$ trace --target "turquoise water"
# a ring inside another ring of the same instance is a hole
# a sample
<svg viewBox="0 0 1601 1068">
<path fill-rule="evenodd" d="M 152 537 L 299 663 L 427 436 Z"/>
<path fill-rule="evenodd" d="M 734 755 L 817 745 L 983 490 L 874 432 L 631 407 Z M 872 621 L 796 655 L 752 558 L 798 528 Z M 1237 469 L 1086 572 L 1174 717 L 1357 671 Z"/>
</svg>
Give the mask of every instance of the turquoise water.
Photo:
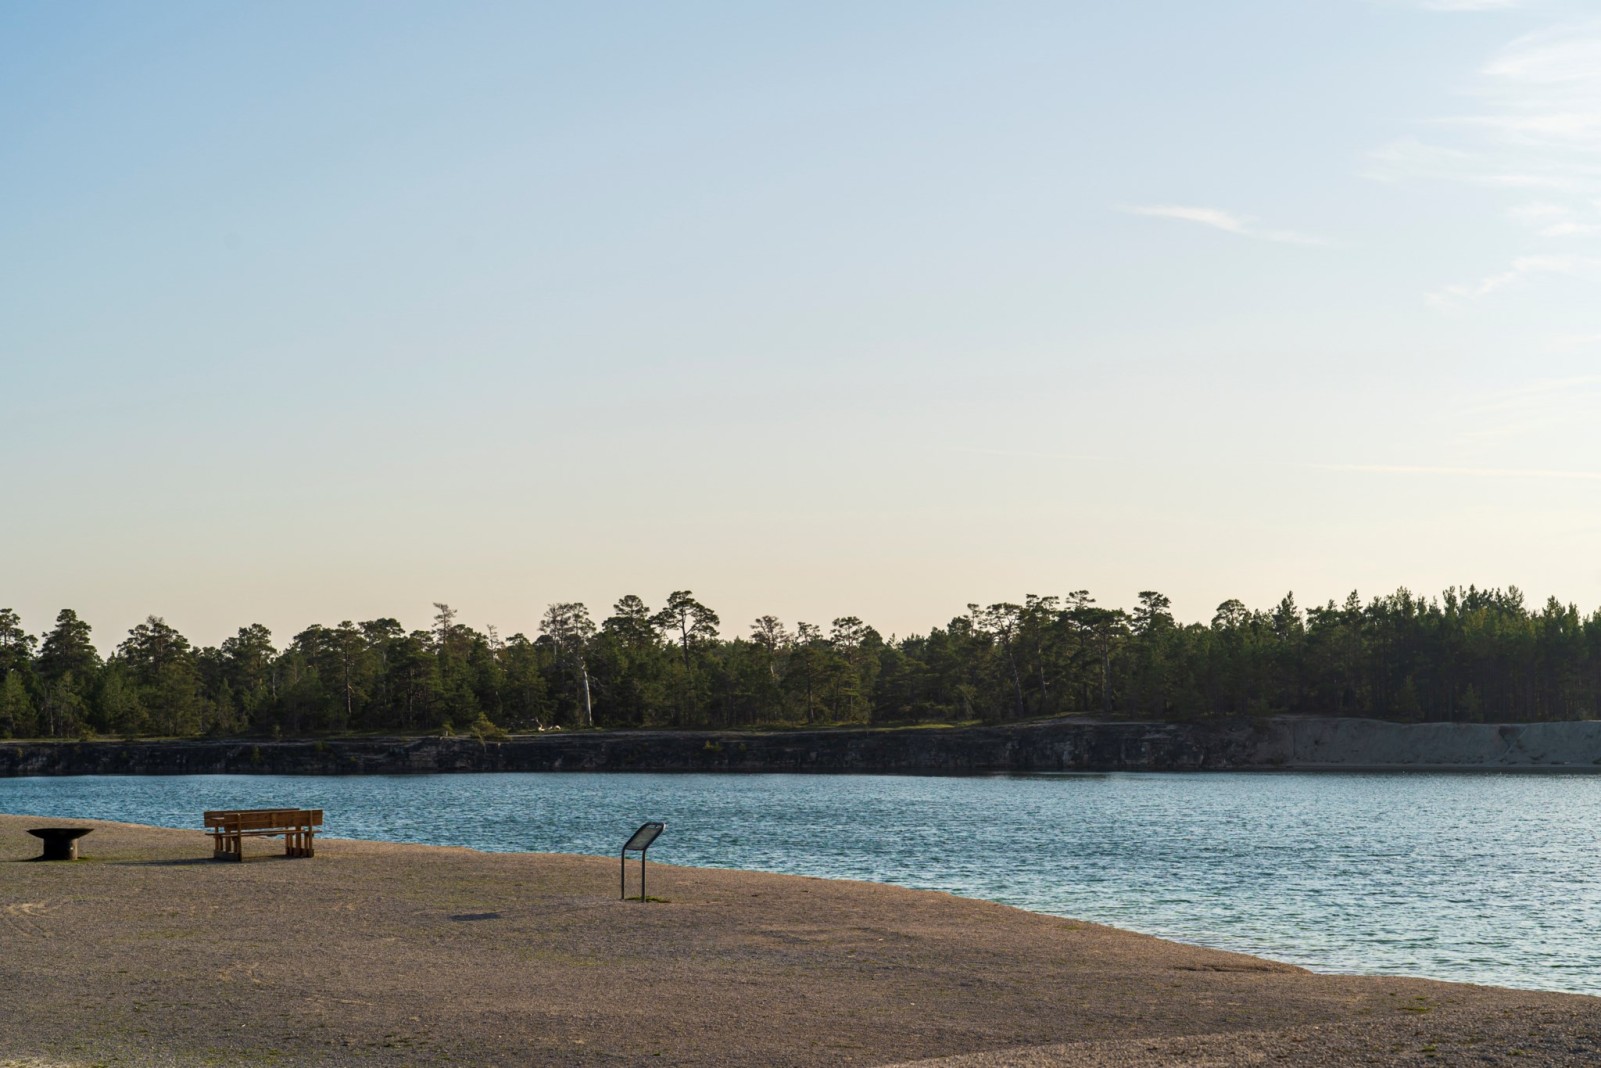
<svg viewBox="0 0 1601 1068">
<path fill-rule="evenodd" d="M 492 849 L 611 854 L 645 818 L 669 823 L 650 856 L 663 862 L 874 880 L 971 896 L 1337 972 L 1384 973 L 1601 994 L 1601 776 L 1517 774 L 1139 774 L 970 777 L 588 774 L 569 773 L 359 777 L 239 776 L 27 778 L 0 780 L 0 812 L 197 827 L 203 808 L 293 805 L 325 808 L 329 835 Z"/>
</svg>

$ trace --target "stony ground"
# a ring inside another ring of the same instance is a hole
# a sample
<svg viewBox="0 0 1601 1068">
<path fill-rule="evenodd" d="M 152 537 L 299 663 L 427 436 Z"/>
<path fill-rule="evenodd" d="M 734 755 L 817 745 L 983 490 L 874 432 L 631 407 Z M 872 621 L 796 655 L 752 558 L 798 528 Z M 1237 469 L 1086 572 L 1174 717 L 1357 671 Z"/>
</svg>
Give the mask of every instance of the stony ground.
<svg viewBox="0 0 1601 1068">
<path fill-rule="evenodd" d="M 1262 1064 L 1601 1065 L 1601 1000 L 1398 979 L 1317 976 L 1288 966 L 953 897 L 870 884 L 652 865 L 650 903 L 618 902 L 616 860 L 324 840 L 311 860 L 271 856 L 277 842 L 251 842 L 249 863 L 215 863 L 203 834 L 96 822 L 77 864 L 33 863 L 35 819 L 0 816 L 0 1064 L 45 1068 L 67 1065 L 884 1065 L 917 1062 L 932 1068 Z"/>
</svg>

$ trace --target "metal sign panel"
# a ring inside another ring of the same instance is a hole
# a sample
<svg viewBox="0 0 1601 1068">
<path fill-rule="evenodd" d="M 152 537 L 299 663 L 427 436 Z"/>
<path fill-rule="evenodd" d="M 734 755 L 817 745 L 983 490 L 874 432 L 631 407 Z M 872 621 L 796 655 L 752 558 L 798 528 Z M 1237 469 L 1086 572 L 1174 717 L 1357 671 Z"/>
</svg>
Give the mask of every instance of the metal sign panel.
<svg viewBox="0 0 1601 1068">
<path fill-rule="evenodd" d="M 652 821 L 644 824 L 635 832 L 623 847 L 623 851 L 642 851 L 649 847 L 654 841 L 665 829 L 665 823 Z"/>
<path fill-rule="evenodd" d="M 639 899 L 642 903 L 647 900 L 645 890 L 647 849 L 665 829 L 665 823 L 657 821 L 649 821 L 640 826 L 623 846 L 620 852 L 620 897 L 626 898 L 626 854 L 631 851 L 640 853 L 640 894 Z"/>
</svg>

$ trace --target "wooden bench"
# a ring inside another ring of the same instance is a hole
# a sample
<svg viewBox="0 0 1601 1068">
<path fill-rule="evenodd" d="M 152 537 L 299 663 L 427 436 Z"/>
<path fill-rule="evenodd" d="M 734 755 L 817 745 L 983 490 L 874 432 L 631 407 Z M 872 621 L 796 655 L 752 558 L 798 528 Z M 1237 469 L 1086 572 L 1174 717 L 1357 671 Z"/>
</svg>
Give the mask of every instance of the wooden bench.
<svg viewBox="0 0 1601 1068">
<path fill-rule="evenodd" d="M 214 859 L 243 860 L 242 842 L 245 837 L 284 837 L 287 857 L 314 857 L 314 835 L 323 822 L 323 810 L 289 809 L 258 809 L 208 811 L 204 813 L 205 826 L 214 846 Z"/>
</svg>

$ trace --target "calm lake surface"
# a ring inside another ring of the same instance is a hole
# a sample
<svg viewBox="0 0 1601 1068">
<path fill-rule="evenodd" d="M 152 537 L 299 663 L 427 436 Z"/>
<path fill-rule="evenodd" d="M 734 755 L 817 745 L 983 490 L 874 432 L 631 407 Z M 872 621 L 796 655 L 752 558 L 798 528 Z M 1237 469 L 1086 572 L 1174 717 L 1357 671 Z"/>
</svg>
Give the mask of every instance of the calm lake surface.
<svg viewBox="0 0 1601 1068">
<path fill-rule="evenodd" d="M 649 854 L 661 862 L 871 880 L 950 892 L 1338 972 L 1401 974 L 1601 995 L 1601 776 L 1522 774 L 1141 774 L 954 777 L 559 773 L 359 777 L 264 776 L 0 778 L 0 811 L 198 828 L 203 808 L 287 806 L 323 807 L 331 836 L 467 846 L 494 851 L 555 851 L 614 855 L 625 837 L 644 819 L 664 819 L 669 829 Z"/>
</svg>

